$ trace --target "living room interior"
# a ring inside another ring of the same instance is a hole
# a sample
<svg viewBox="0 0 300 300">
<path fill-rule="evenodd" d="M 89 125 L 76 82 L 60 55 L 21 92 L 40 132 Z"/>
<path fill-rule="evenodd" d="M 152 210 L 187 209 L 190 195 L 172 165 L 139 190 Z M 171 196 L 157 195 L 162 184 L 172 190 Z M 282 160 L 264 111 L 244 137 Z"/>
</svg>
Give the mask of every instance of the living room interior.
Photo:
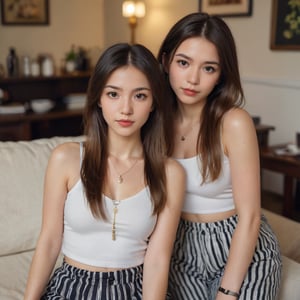
<svg viewBox="0 0 300 300">
<path fill-rule="evenodd" d="M 224 20 L 228 23 L 235 37 L 239 58 L 241 76 L 246 98 L 246 108 L 251 115 L 259 117 L 260 123 L 274 128 L 267 132 L 268 145 L 289 144 L 296 144 L 296 133 L 300 131 L 299 117 L 300 105 L 299 97 L 300 85 L 300 54 L 299 50 L 281 49 L 271 49 L 272 13 L 276 1 L 270 0 L 261 1 L 257 0 L 252 0 L 250 15 L 234 16 L 224 16 Z M 53 60 L 55 72 L 60 72 L 64 66 L 66 57 L 73 47 L 82 48 L 86 51 L 91 68 L 105 47 L 117 42 L 130 42 L 130 30 L 128 18 L 122 16 L 122 0 L 89 0 L 88 5 L 80 0 L 52 0 L 47 2 L 48 6 L 48 24 L 18 25 L 0 24 L 1 41 L 0 46 L 0 63 L 4 68 L 9 50 L 12 46 L 20 59 L 25 56 L 35 59 L 42 55 L 49 55 Z M 156 55 L 163 37 L 174 22 L 183 16 L 201 10 L 201 1 L 197 0 L 182 1 L 178 0 L 144 0 L 146 9 L 145 16 L 137 19 L 137 25 L 135 29 L 135 42 L 144 44 Z M 263 168 L 262 173 L 262 188 L 266 199 L 265 204 L 279 213 L 282 209 L 282 197 L 285 189 L 283 174 Z M 296 193 L 298 182 L 293 180 L 293 193 L 296 201 L 300 201 L 299 197 Z M 299 213 L 295 210 L 294 219 L 300 220 Z M 87 82 L 85 79 L 82 88 L 76 91 L 82 91 Z"/>
<path fill-rule="evenodd" d="M 0 63 L 4 70 L 4 74 L 0 75 L 0 89 L 4 89 L 8 86 L 13 89 L 16 83 L 21 89 L 12 95 L 17 102 L 17 97 L 24 101 L 37 95 L 33 90 L 35 85 L 47 92 L 52 97 L 61 100 L 62 94 L 75 93 L 84 94 L 87 84 L 90 70 L 96 62 L 103 49 L 117 42 L 131 42 L 131 32 L 128 18 L 122 15 L 122 0 L 47 0 L 48 16 L 47 24 L 0 24 Z M 259 121 L 258 127 L 258 137 L 262 139 L 262 148 L 266 146 L 285 145 L 297 145 L 296 135 L 300 132 L 299 114 L 300 110 L 300 41 L 298 49 L 271 49 L 271 41 L 274 6 L 281 0 L 240 0 L 252 4 L 248 15 L 230 16 L 223 17 L 231 29 L 235 38 L 239 58 L 241 77 L 246 99 L 246 110 Z M 275 157 L 268 152 L 263 158 L 261 175 L 262 181 L 262 207 L 297 222 L 281 227 L 280 222 L 276 221 L 278 228 L 287 233 L 284 243 L 288 249 L 283 253 L 292 252 L 291 259 L 299 261 L 300 186 L 299 181 L 300 155 L 287 155 L 287 160 Z M 180 18 L 187 14 L 199 11 L 202 4 L 210 2 L 202 0 L 143 0 L 146 9 L 144 17 L 138 18 L 135 30 L 135 42 L 143 44 L 156 54 L 165 35 L 171 26 Z M 21 243 L 21 248 L 7 246 L 3 251 L 2 242 L 0 257 L 1 278 L 3 277 L 12 257 L 23 250 L 28 261 L 36 239 L 38 230 L 36 224 L 40 222 L 39 218 L 32 220 L 31 232 L 27 233 L 20 222 L 16 220 L 19 215 L 29 220 L 33 213 L 40 211 L 40 204 L 33 204 L 34 209 L 31 213 L 25 203 L 15 210 L 13 206 L 8 212 L 18 211 L 15 217 L 7 218 L 1 229 L 5 230 L 11 241 Z M 17 133 L 29 140 L 35 137 L 48 137 L 52 134 L 66 136 L 71 132 L 65 129 L 65 120 L 74 120 L 68 126 L 79 125 L 81 114 L 78 109 L 50 114 L 34 114 L 29 117 L 25 116 L 22 124 L 33 124 L 32 129 L 19 125 Z M 54 69 L 50 76 L 29 77 L 24 80 L 32 86 L 28 94 L 18 79 L 7 79 L 6 68 L 7 55 L 13 46 L 20 60 L 25 56 L 32 60 L 47 56 L 51 57 Z M 3 151 L 7 151 L 7 155 L 21 153 L 24 146 L 28 160 L 27 164 L 37 169 L 38 176 L 33 173 L 27 176 L 28 181 L 37 179 L 42 176 L 41 166 L 45 166 L 50 147 L 59 141 L 44 142 L 35 144 L 43 153 L 39 158 L 41 165 L 34 163 L 35 148 L 31 152 L 31 145 L 23 144 L 16 146 L 16 152 L 11 150 L 15 144 L 9 142 L 6 150 L 1 139 L 1 129 L 7 121 L 1 121 L 7 117 L 0 114 L 0 142 Z M 89 68 L 83 72 L 66 72 L 66 59 L 73 47 L 84 49 L 89 60 Z M 18 155 L 18 165 L 6 173 L 4 163 L 6 158 L 2 157 L 2 172 L 13 175 L 21 171 L 26 176 L 27 168 Z M 295 286 L 299 286 L 299 265 L 290 274 L 289 278 L 293 278 L 293 284 L 284 286 L 284 290 L 291 290 Z M 57 128 L 49 130 L 49 124 L 42 120 L 46 115 L 57 122 Z M 21 290 L 17 290 L 15 294 L 4 299 L 20 299 Z M 0 295 L 10 288 L 0 284 Z M 80 128 L 73 132 L 76 140 L 81 133 Z M 0 189 L 8 189 L 5 179 L 0 185 Z M 33 198 L 39 199 L 38 191 L 31 191 Z M 28 238 L 27 244 L 19 242 L 22 236 Z M 20 232 L 13 238 L 13 230 L 18 227 Z M 290 242 L 288 233 L 293 233 L 294 239 Z M 295 296 L 281 299 L 299 299 Z M 28 206 L 33 205 L 28 199 Z M 285 206 L 288 197 L 290 202 Z"/>
</svg>

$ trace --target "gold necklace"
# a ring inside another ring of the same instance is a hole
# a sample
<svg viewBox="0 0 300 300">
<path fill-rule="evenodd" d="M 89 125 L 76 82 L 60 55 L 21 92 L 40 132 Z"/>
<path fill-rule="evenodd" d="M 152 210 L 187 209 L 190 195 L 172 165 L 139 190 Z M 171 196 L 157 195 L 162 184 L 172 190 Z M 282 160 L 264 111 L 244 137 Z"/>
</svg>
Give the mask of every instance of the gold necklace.
<svg viewBox="0 0 300 300">
<path fill-rule="evenodd" d="M 181 141 L 185 141 L 187 137 L 199 123 L 196 123 L 192 125 L 190 129 L 189 127 L 189 131 L 188 129 L 184 134 L 180 134 L 180 139 Z"/>
<path fill-rule="evenodd" d="M 112 200 L 113 202 L 113 215 L 112 232 L 112 240 L 116 240 L 116 216 L 118 212 L 118 205 L 120 204 L 120 200 Z"/>
<path fill-rule="evenodd" d="M 113 202 L 113 214 L 112 233 L 112 240 L 116 240 L 116 218 L 118 211 L 118 205 L 120 204 L 120 200 L 112 200 Z M 110 160 L 112 166 L 115 172 L 117 173 L 118 177 L 117 181 L 119 184 L 123 183 L 124 179 L 123 176 L 133 169 L 133 168 L 137 163 L 139 159 L 138 157 L 133 163 L 127 170 L 122 173 L 119 173 L 114 165 L 112 160 Z"/>
<path fill-rule="evenodd" d="M 121 173 L 118 172 L 111 159 L 111 163 L 114 170 L 117 173 L 118 177 L 117 182 L 120 184 L 122 184 L 124 180 L 123 176 L 129 172 L 134 167 L 138 161 L 138 157 L 134 162 L 125 172 Z"/>
</svg>

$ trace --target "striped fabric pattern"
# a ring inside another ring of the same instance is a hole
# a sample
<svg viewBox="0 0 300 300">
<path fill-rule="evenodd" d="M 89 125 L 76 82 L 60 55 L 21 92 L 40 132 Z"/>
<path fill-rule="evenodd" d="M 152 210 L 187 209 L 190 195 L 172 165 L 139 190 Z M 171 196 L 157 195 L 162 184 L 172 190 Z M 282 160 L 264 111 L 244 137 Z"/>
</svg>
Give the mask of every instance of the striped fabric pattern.
<svg viewBox="0 0 300 300">
<path fill-rule="evenodd" d="M 237 225 L 238 217 L 234 216 L 226 220 L 212 223 L 198 223 L 181 220 L 178 229 L 171 263 L 169 279 L 168 295 L 167 299 L 176 300 L 211 300 L 215 299 L 217 293 L 227 260 L 232 236 Z M 240 291 L 240 300 L 274 300 L 279 288 L 282 265 L 278 242 L 265 217 L 262 215 L 261 222 L 260 233 L 254 255 L 247 274 Z"/>
<path fill-rule="evenodd" d="M 141 266 L 136 267 L 113 272 L 93 272 L 80 269 L 69 265 L 65 262 L 63 262 L 62 266 L 55 271 L 46 289 L 45 293 L 41 299 L 44 300 L 101 300 L 142 300 L 142 281 L 143 267 Z"/>
</svg>

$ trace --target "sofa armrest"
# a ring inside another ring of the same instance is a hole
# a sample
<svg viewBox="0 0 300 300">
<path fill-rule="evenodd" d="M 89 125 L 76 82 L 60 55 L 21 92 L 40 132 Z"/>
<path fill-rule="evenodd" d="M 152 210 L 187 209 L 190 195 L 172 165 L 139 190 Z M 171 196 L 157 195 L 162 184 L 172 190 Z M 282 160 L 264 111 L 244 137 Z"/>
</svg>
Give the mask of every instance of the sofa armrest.
<svg viewBox="0 0 300 300">
<path fill-rule="evenodd" d="M 277 237 L 279 242 L 281 253 L 287 257 L 300 263 L 300 223 L 287 218 L 283 216 L 277 214 L 265 209 L 262 209 L 262 212 L 266 217 Z"/>
<path fill-rule="evenodd" d="M 279 294 L 276 300 L 297 300 L 299 299 L 300 291 L 300 264 L 284 256 L 282 256 L 282 261 L 283 265 L 282 272 L 281 283 L 280 287 Z"/>
</svg>

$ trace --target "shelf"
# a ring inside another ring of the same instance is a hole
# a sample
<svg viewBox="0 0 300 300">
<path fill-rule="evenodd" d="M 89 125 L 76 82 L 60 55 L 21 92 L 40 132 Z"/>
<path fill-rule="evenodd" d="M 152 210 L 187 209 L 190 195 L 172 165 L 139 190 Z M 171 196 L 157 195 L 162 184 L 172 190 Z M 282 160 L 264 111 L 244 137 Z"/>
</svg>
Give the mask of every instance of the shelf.
<svg viewBox="0 0 300 300">
<path fill-rule="evenodd" d="M 24 77 L 26 76 L 14 77 L 8 77 L 0 78 L 0 85 L 12 84 L 28 82 L 34 82 L 34 83 L 42 81 L 46 81 L 46 82 L 50 81 L 54 81 L 66 79 L 87 78 L 89 78 L 91 74 L 88 70 L 87 72 L 81 72 L 65 73 L 61 73 L 55 74 L 52 76 L 30 76 Z"/>
<path fill-rule="evenodd" d="M 65 105 L 62 100 L 66 95 L 77 93 L 86 93 L 90 76 L 90 72 L 75 72 L 71 74 L 59 74 L 47 77 L 28 77 L 6 78 L 0 79 L 0 88 L 8 92 L 10 104 L 15 102 L 27 103 L 34 99 L 47 98 L 55 101 L 55 107 L 52 111 L 45 113 L 36 113 L 30 112 L 23 114 L 0 114 L 0 141 L 15 140 L 26 140 L 56 136 L 71 136 L 83 134 L 82 119 L 83 109 L 64 109 Z"/>
<path fill-rule="evenodd" d="M 74 117 L 78 116 L 82 116 L 83 111 L 82 109 L 66 110 L 51 111 L 46 113 L 36 113 L 14 114 L 0 114 L 0 126 L 2 122 L 3 123 L 9 123 L 24 122 L 29 121 L 27 122 L 38 121 L 52 120 L 56 119 Z"/>
<path fill-rule="evenodd" d="M 90 72 L 77 72 L 79 73 L 65 74 L 60 74 L 52 76 L 46 77 L 41 76 L 37 77 L 27 77 L 5 78 L 0 79 L 0 88 L 7 91 L 9 97 L 9 101 L 14 102 L 19 102 L 23 103 L 28 102 L 33 99 L 46 98 L 56 101 L 61 101 L 63 97 L 71 93 L 81 93 L 86 92 L 90 76 Z"/>
</svg>

